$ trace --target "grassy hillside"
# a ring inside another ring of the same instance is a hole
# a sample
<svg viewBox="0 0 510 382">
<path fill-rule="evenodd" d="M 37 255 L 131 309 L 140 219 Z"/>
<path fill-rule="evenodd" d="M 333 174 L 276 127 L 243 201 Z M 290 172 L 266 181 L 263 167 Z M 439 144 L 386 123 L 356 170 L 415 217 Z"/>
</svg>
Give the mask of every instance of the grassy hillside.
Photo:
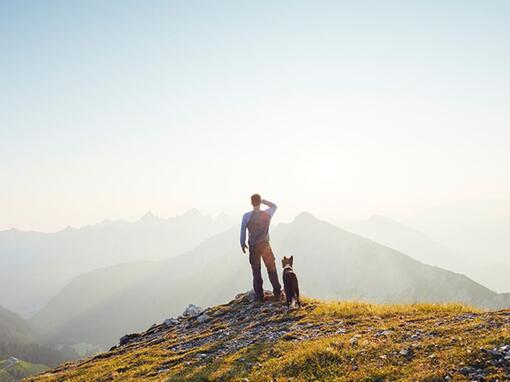
<svg viewBox="0 0 510 382">
<path fill-rule="evenodd" d="M 510 376 L 510 311 L 483 312 L 460 305 L 376 305 L 352 302 L 324 302 L 307 299 L 302 309 L 289 310 L 280 302 L 252 303 L 247 295 L 240 295 L 228 304 L 208 309 L 198 317 L 181 317 L 173 322 L 154 326 L 143 333 L 132 335 L 123 344 L 93 358 L 65 365 L 29 380 L 42 382 L 61 381 L 259 381 L 435 381 L 508 380 Z"/>
<path fill-rule="evenodd" d="M 17 314 L 0 307 L 0 360 L 8 358 L 12 356 L 34 362 L 53 366 L 57 365 L 65 360 L 75 359 L 79 357 L 72 349 L 66 348 L 58 350 L 39 344 L 31 329 L 25 320 L 24 320 Z"/>
<path fill-rule="evenodd" d="M 0 382 L 13 382 L 20 381 L 24 378 L 43 372 L 49 368 L 43 365 L 35 364 L 12 358 L 6 360 L 0 361 Z"/>
</svg>

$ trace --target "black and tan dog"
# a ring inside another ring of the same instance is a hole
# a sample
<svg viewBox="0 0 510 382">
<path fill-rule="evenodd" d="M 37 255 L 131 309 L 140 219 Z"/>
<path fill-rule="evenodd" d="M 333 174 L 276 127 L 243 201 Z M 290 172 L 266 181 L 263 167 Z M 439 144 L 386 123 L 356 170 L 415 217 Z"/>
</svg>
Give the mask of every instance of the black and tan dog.
<svg viewBox="0 0 510 382">
<path fill-rule="evenodd" d="M 300 308 L 301 304 L 299 298 L 299 290 L 298 281 L 297 277 L 292 268 L 293 264 L 293 255 L 289 258 L 284 256 L 282 260 L 284 289 L 286 297 L 286 301 L 288 308 L 295 300 Z"/>
</svg>

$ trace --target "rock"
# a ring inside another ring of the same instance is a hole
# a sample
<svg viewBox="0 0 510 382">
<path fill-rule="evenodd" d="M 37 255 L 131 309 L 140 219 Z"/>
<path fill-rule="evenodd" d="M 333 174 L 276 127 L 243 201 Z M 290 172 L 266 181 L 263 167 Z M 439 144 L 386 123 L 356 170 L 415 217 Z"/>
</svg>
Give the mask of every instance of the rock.
<svg viewBox="0 0 510 382">
<path fill-rule="evenodd" d="M 388 330 L 382 330 L 384 331 L 380 331 L 375 334 L 376 337 L 385 336 L 391 335 L 390 334 L 394 331 Z"/>
<path fill-rule="evenodd" d="M 168 326 L 172 326 L 177 325 L 180 323 L 178 319 L 172 318 L 168 318 L 170 319 L 166 319 L 163 323 Z"/>
<path fill-rule="evenodd" d="M 413 353 L 413 350 L 410 348 L 405 348 L 401 350 L 400 350 L 399 354 L 404 357 L 408 358 L 412 357 Z"/>
<path fill-rule="evenodd" d="M 193 304 L 190 304 L 185 310 L 183 313 L 183 316 L 186 317 L 196 317 L 200 315 L 204 310 L 204 309 L 200 307 Z"/>
<path fill-rule="evenodd" d="M 286 341 L 291 341 L 299 339 L 299 337 L 294 334 L 289 333 L 284 335 L 281 338 Z"/>
<path fill-rule="evenodd" d="M 197 317 L 197 321 L 201 324 L 202 324 L 208 321 L 211 318 L 205 313 L 203 313 Z"/>
<path fill-rule="evenodd" d="M 356 337 L 352 337 L 349 341 L 350 345 L 354 347 L 355 346 L 357 346 L 358 342 L 358 338 Z"/>
<path fill-rule="evenodd" d="M 466 376 L 470 374 L 475 372 L 476 370 L 474 368 L 465 366 L 467 367 L 463 367 L 459 370 L 459 374 L 460 373 Z"/>
<path fill-rule="evenodd" d="M 490 349 L 486 351 L 488 352 L 486 353 L 490 354 L 493 358 L 503 358 L 504 354 L 496 350 Z"/>
<path fill-rule="evenodd" d="M 134 333 L 136 334 L 127 334 L 120 338 L 119 342 L 119 346 L 122 346 L 140 337 L 140 334 Z"/>
</svg>

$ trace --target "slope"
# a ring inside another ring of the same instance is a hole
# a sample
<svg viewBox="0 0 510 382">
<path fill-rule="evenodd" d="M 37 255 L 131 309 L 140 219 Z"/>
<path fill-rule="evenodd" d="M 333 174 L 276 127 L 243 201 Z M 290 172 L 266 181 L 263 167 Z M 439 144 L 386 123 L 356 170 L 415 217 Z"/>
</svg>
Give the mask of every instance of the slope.
<svg viewBox="0 0 510 382">
<path fill-rule="evenodd" d="M 66 360 L 78 358 L 76 354 L 69 349 L 56 350 L 39 344 L 27 322 L 18 315 L 5 309 L 0 306 L 0 360 L 12 357 L 20 358 L 31 362 L 44 364 L 54 366 Z"/>
<path fill-rule="evenodd" d="M 35 364 L 28 362 L 20 360 L 14 357 L 10 357 L 10 358 L 3 361 L 0 360 L 0 382 L 15 382 L 20 381 L 24 378 L 41 373 L 48 369 L 48 367 L 43 365 Z"/>
<path fill-rule="evenodd" d="M 348 231 L 364 237 L 408 255 L 417 260 L 423 263 L 459 272 L 465 272 L 461 256 L 445 246 L 438 243 L 423 233 L 410 227 L 385 216 L 375 215 L 368 219 L 364 220 L 343 222 L 336 225 Z"/>
<path fill-rule="evenodd" d="M 382 306 L 357 303 L 306 301 L 303 309 L 289 311 L 279 302 L 260 304 L 252 303 L 247 295 L 240 295 L 228 304 L 208 309 L 198 316 L 182 316 L 171 322 L 154 326 L 142 333 L 125 337 L 123 344 L 93 358 L 65 365 L 29 380 L 34 382 L 79 381 L 248 381 L 252 382 L 273 381 L 438 381 L 507 380 L 510 374 L 510 311 L 484 313 L 459 305 L 414 305 Z"/>
</svg>

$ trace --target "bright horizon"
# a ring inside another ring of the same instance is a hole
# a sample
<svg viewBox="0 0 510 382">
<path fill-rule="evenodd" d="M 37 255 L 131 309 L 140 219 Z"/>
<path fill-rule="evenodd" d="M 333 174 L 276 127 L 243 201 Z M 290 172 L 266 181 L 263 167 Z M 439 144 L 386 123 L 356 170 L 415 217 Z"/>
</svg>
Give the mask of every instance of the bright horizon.
<svg viewBox="0 0 510 382">
<path fill-rule="evenodd" d="M 459 200 L 509 199 L 510 139 L 510 50 L 510 3 L 503 1 L 484 3 L 471 1 L 389 2 L 332 2 L 285 1 L 244 4 L 235 1 L 201 2 L 144 2 L 76 2 L 0 2 L 0 46 L 4 53 L 0 66 L 0 230 L 14 228 L 47 232 L 98 223 L 106 218 L 135 220 L 148 211 L 162 217 L 175 216 L 193 208 L 213 216 L 223 212 L 234 217 L 249 209 L 249 196 L 256 191 L 280 206 L 276 221 L 287 221 L 304 210 L 333 223 L 378 214 L 394 217 Z"/>
</svg>

